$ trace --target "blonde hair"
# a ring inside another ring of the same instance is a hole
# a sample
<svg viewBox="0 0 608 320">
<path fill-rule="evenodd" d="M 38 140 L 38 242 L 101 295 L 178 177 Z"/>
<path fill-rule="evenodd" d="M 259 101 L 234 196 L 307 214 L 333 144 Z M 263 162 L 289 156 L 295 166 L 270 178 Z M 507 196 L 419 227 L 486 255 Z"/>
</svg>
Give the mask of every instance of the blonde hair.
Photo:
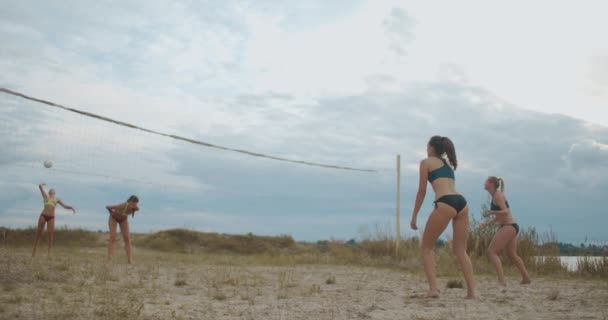
<svg viewBox="0 0 608 320">
<path fill-rule="evenodd" d="M 488 179 L 488 181 L 492 183 L 496 188 L 498 190 L 502 192 L 504 192 L 505 187 L 505 183 L 504 178 L 501 177 L 491 176 Z"/>
</svg>

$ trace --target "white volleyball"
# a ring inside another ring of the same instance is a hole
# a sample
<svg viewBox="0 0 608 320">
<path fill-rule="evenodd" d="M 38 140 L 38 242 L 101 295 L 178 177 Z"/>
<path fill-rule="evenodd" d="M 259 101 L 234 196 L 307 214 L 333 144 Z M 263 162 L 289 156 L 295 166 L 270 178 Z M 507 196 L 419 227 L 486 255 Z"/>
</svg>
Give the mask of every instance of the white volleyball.
<svg viewBox="0 0 608 320">
<path fill-rule="evenodd" d="M 51 161 L 47 160 L 45 162 L 44 160 L 44 164 L 43 162 L 45 168 L 51 168 L 53 164 Z"/>
</svg>

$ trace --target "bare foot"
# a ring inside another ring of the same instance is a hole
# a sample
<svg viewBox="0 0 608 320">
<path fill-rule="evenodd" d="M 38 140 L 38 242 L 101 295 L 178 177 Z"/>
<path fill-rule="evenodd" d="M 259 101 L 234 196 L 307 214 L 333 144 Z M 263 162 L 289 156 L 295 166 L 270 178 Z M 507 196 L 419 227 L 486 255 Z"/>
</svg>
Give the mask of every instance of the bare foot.
<svg viewBox="0 0 608 320">
<path fill-rule="evenodd" d="M 435 290 L 429 290 L 426 295 L 427 298 L 439 298 L 439 293 L 441 292 L 437 289 L 433 289 Z"/>
<path fill-rule="evenodd" d="M 477 297 L 473 294 L 467 294 L 467 296 L 463 299 L 471 300 L 475 300 L 476 298 Z"/>
<path fill-rule="evenodd" d="M 529 284 L 531 283 L 531 279 L 529 278 L 525 278 L 519 283 L 522 284 Z"/>
<path fill-rule="evenodd" d="M 499 282 L 500 286 L 505 287 L 507 286 L 506 282 Z"/>
</svg>

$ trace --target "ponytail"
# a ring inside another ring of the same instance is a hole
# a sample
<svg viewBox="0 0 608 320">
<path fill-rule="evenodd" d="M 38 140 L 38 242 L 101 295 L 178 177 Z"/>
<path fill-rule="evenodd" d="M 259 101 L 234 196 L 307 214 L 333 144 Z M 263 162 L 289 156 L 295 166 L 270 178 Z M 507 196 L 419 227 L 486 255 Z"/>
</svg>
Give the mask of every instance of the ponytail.
<svg viewBox="0 0 608 320">
<path fill-rule="evenodd" d="M 489 178 L 488 176 L 488 181 L 494 185 L 496 189 L 502 192 L 504 192 L 505 187 L 505 183 L 504 178 L 494 176 L 490 176 Z"/>
<path fill-rule="evenodd" d="M 449 138 L 436 135 L 436 136 L 431 137 L 428 144 L 433 147 L 435 153 L 438 157 L 442 157 L 445 153 L 446 154 L 449 162 L 454 169 L 454 171 L 457 167 L 457 161 L 455 149 L 453 142 Z"/>
<path fill-rule="evenodd" d="M 498 178 L 497 179 L 499 185 L 498 189 L 502 192 L 504 192 L 505 187 L 505 183 L 503 178 L 500 177 Z"/>
<path fill-rule="evenodd" d="M 455 149 L 453 142 L 448 138 L 446 137 L 442 137 L 442 142 L 443 148 L 447 156 L 450 163 L 454 169 L 455 171 L 457 167 L 457 161 Z"/>
</svg>

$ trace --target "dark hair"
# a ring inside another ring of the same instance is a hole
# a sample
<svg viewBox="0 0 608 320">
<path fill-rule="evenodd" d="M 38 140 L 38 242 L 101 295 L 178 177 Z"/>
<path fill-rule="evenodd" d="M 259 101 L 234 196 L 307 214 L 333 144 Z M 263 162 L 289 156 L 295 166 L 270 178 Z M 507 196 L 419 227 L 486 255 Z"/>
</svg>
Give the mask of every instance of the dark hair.
<svg viewBox="0 0 608 320">
<path fill-rule="evenodd" d="M 447 154 L 447 157 L 454 170 L 457 168 L 457 161 L 455 149 L 453 142 L 447 137 L 437 136 L 431 137 L 428 144 L 433 147 L 436 153 L 440 158 L 443 154 Z"/>
<path fill-rule="evenodd" d="M 128 199 L 127 202 L 133 202 L 137 203 L 139 202 L 139 198 L 135 195 L 131 195 Z"/>
<path fill-rule="evenodd" d="M 490 176 L 489 178 L 488 176 L 488 181 L 494 185 L 496 189 L 502 191 L 500 192 L 504 192 L 505 186 L 504 179 L 499 177 L 494 176 Z"/>
</svg>

